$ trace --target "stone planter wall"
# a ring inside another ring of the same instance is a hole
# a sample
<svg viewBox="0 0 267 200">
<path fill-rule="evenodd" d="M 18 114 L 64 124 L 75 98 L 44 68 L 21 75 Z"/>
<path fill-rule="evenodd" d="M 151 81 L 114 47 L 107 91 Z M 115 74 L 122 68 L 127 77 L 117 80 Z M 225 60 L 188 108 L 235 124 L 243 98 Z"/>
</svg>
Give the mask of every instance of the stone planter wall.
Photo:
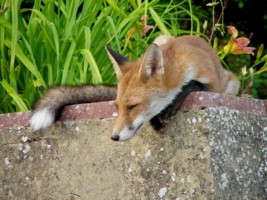
<svg viewBox="0 0 267 200">
<path fill-rule="evenodd" d="M 0 115 L 0 144 L 1 148 L 0 161 L 0 199 L 91 199 L 98 200 L 121 199 L 125 200 L 148 199 L 170 199 L 267 199 L 267 122 L 266 101 L 201 92 L 197 92 L 189 95 L 174 119 L 170 120 L 162 134 L 154 132 L 148 124 L 130 140 L 123 142 L 115 142 L 110 139 L 111 132 L 113 127 L 115 107 L 112 102 L 106 102 L 91 104 L 72 105 L 65 108 L 62 114 L 60 121 L 42 133 L 33 133 L 28 126 L 29 113 L 16 113 Z"/>
</svg>

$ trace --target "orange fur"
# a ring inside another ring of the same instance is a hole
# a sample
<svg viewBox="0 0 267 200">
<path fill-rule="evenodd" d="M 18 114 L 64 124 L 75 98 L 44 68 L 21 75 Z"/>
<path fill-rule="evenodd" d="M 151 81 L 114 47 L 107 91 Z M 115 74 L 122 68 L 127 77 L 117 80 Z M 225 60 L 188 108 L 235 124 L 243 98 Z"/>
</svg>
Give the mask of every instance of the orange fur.
<svg viewBox="0 0 267 200">
<path fill-rule="evenodd" d="M 118 116 L 115 123 L 113 133 L 116 137 L 115 140 L 122 140 L 130 138 L 139 128 L 172 102 L 174 96 L 180 92 L 181 88 L 192 80 L 205 84 L 209 91 L 236 95 L 239 88 L 239 82 L 234 74 L 225 70 L 221 64 L 218 55 L 206 41 L 196 36 L 184 36 L 176 38 L 168 36 L 159 36 L 140 59 L 134 62 L 127 61 L 119 62 L 109 50 L 107 51 L 115 69 L 118 79 L 118 88 L 116 102 L 118 109 Z"/>
</svg>

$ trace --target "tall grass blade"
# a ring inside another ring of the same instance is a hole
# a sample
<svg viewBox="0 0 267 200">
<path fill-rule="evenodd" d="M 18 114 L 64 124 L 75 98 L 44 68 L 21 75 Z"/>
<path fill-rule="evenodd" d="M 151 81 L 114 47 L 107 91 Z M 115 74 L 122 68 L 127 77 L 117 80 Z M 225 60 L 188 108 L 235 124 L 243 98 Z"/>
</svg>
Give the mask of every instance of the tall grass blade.
<svg viewBox="0 0 267 200">
<path fill-rule="evenodd" d="M 13 1 L 11 7 L 12 13 L 11 11 L 12 21 L 12 36 L 11 45 L 11 49 L 10 70 L 10 82 L 13 88 L 17 89 L 15 73 L 15 60 L 16 48 L 18 33 L 18 1 Z"/>
<path fill-rule="evenodd" d="M 19 108 L 19 111 L 27 111 L 28 109 L 26 105 L 16 91 L 11 85 L 10 86 L 6 80 L 1 81 L 0 83 L 5 90 L 8 94 L 16 103 Z"/>
<path fill-rule="evenodd" d="M 126 15 L 118 6 L 114 0 L 107 0 L 107 1 L 109 4 L 110 5 L 118 12 L 122 15 L 124 16 L 122 17 L 127 17 L 127 13 Z"/>
<path fill-rule="evenodd" d="M 101 75 L 99 71 L 98 66 L 91 52 L 87 49 L 82 49 L 81 52 L 84 56 L 87 61 L 90 65 L 90 67 L 92 74 L 92 83 L 95 84 L 99 84 L 103 83 L 103 81 Z"/>
<path fill-rule="evenodd" d="M 66 84 L 67 78 L 69 71 L 70 66 L 71 64 L 71 60 L 76 46 L 76 42 L 75 41 L 71 41 L 71 44 L 68 52 L 65 59 L 66 59 L 63 66 L 63 72 L 62 77 L 61 84 L 64 85 Z"/>
<path fill-rule="evenodd" d="M 37 66 L 34 65 L 23 52 L 19 45 L 17 44 L 16 43 L 15 50 L 15 55 L 25 66 L 37 79 L 40 84 L 41 85 L 45 88 L 47 88 L 45 81 L 44 81 L 42 76 L 38 70 Z M 10 47 L 11 45 L 11 44 L 10 40 L 6 40 L 5 43 L 6 45 Z"/>
<path fill-rule="evenodd" d="M 149 10 L 152 17 L 154 21 L 155 21 L 159 28 L 162 32 L 163 34 L 167 35 L 171 35 L 168 30 L 164 24 L 163 20 L 162 20 L 152 7 L 150 7 Z"/>
</svg>

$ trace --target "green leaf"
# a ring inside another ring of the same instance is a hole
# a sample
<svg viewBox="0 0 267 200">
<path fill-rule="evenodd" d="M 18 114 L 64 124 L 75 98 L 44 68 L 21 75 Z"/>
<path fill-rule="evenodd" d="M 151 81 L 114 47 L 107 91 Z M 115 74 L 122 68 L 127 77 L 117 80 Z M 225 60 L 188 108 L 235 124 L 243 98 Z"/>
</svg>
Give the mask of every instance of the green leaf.
<svg viewBox="0 0 267 200">
<path fill-rule="evenodd" d="M 162 32 L 163 34 L 167 35 L 171 35 L 168 30 L 164 24 L 164 21 L 163 21 L 152 7 L 150 7 L 149 10 L 152 17 L 154 21 L 155 21 L 159 28 Z"/>
<path fill-rule="evenodd" d="M 13 87 L 9 84 L 7 84 L 9 83 L 5 80 L 1 81 L 0 83 L 10 97 L 15 101 L 18 106 L 20 111 L 27 111 L 28 109 L 26 105 Z"/>
<path fill-rule="evenodd" d="M 107 0 L 108 4 L 110 5 L 117 11 L 125 17 L 127 17 L 127 13 L 126 15 L 118 6 L 114 0 Z"/>
<path fill-rule="evenodd" d="M 16 44 L 15 49 L 15 55 L 25 66 L 37 79 L 44 88 L 47 88 L 46 84 L 36 65 L 33 64 L 24 53 L 18 44 Z M 11 43 L 10 40 L 6 40 L 5 43 L 8 47 L 11 47 Z"/>
<path fill-rule="evenodd" d="M 66 84 L 66 80 L 68 75 L 71 62 L 72 58 L 76 45 L 75 41 L 73 41 L 72 40 L 71 45 L 65 59 L 66 59 L 63 66 L 63 72 L 61 84 L 64 85 Z"/>
<path fill-rule="evenodd" d="M 84 56 L 87 61 L 90 65 L 90 68 L 92 72 L 92 83 L 95 84 L 99 84 L 103 83 L 103 81 L 96 62 L 90 50 L 86 49 L 82 49 L 81 52 Z"/>
<path fill-rule="evenodd" d="M 205 5 L 210 7 L 212 6 L 215 6 L 219 4 L 219 2 L 213 1 L 215 2 L 208 3 Z"/>
<path fill-rule="evenodd" d="M 259 48 L 257 53 L 256 58 L 257 61 L 260 60 L 261 57 L 264 49 L 264 44 L 261 44 Z"/>
<path fill-rule="evenodd" d="M 16 49 L 18 33 L 18 1 L 14 1 L 11 6 L 12 10 L 11 15 L 12 13 L 12 34 L 11 47 L 11 51 L 10 70 L 10 82 L 12 86 L 12 87 L 17 88 L 15 74 L 15 59 Z"/>
</svg>

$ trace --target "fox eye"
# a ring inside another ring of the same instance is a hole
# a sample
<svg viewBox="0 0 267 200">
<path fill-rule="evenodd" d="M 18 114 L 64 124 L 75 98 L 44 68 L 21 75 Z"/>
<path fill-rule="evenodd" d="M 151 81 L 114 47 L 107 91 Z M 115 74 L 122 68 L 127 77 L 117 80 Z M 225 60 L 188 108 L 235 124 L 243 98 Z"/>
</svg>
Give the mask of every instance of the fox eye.
<svg viewBox="0 0 267 200">
<path fill-rule="evenodd" d="M 133 105 L 127 106 L 127 110 L 128 112 L 134 109 L 138 104 Z"/>
</svg>

